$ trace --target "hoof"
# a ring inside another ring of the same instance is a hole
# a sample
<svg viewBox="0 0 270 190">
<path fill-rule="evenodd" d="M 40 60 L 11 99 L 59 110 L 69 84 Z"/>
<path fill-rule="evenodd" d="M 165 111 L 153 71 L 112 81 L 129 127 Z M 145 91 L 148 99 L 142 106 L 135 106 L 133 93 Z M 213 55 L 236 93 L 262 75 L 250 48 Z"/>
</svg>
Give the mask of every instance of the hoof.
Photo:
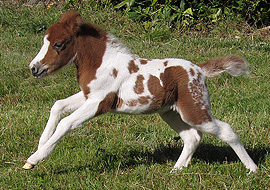
<svg viewBox="0 0 270 190">
<path fill-rule="evenodd" d="M 30 164 L 32 163 L 26 162 L 24 166 L 23 165 L 23 169 L 27 170 L 32 169 L 35 165 Z"/>
<path fill-rule="evenodd" d="M 177 171 L 181 171 L 183 169 L 182 165 L 181 167 L 177 168 L 179 167 L 175 167 L 170 171 L 171 175 L 172 173 L 176 173 Z"/>
<path fill-rule="evenodd" d="M 257 173 L 257 169 L 252 170 L 250 169 L 248 173 L 248 175 L 249 175 Z"/>
<path fill-rule="evenodd" d="M 254 164 L 255 165 L 253 165 L 250 167 L 248 167 L 249 171 L 248 175 L 249 174 L 252 174 L 257 173 L 258 169 L 258 166 Z"/>
</svg>

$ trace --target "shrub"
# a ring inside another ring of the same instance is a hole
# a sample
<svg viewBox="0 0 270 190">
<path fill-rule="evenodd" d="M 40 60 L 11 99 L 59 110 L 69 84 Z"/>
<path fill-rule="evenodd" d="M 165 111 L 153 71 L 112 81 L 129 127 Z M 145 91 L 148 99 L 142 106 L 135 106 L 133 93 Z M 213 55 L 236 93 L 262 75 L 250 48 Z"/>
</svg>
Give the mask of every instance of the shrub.
<svg viewBox="0 0 270 190">
<path fill-rule="evenodd" d="M 175 23 L 181 23 L 181 25 L 191 25 L 202 21 L 215 23 L 221 18 L 225 16 L 234 15 L 239 15 L 242 19 L 247 21 L 251 25 L 261 27 L 269 24 L 270 20 L 269 18 L 270 12 L 269 10 L 270 2 L 266 0 L 229 0 L 225 1 L 211 0 L 213 1 L 205 0 L 191 0 L 193 1 L 185 0 L 178 1 L 176 0 L 165 0 L 161 1 L 155 0 L 124 0 L 122 1 L 110 1 L 116 9 L 120 9 L 125 11 L 129 14 L 132 19 L 139 20 L 144 20 L 155 22 L 160 19 L 164 19 L 173 25 Z"/>
</svg>

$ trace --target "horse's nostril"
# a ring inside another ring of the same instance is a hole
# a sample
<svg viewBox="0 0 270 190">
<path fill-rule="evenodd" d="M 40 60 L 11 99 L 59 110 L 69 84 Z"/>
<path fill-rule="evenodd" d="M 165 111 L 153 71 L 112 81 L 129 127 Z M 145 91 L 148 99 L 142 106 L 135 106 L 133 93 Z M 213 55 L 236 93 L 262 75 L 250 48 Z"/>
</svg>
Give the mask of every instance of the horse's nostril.
<svg viewBox="0 0 270 190">
<path fill-rule="evenodd" d="M 38 70 L 36 66 L 33 66 L 31 69 L 32 74 L 34 74 L 38 72 Z"/>
</svg>

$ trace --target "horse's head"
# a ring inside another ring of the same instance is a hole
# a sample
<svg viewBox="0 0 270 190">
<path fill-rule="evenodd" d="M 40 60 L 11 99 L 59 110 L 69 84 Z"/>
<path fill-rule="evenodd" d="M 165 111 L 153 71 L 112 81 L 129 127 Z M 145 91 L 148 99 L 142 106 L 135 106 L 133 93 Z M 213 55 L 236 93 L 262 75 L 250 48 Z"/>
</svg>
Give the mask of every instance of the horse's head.
<svg viewBox="0 0 270 190">
<path fill-rule="evenodd" d="M 62 16 L 60 20 L 48 28 L 45 33 L 44 39 L 44 43 L 42 47 L 37 55 L 31 62 L 29 66 L 31 71 L 32 75 L 37 78 L 42 78 L 58 70 L 64 66 L 72 60 L 76 55 L 74 44 L 74 39 L 75 41 L 77 31 L 79 30 L 79 26 L 82 21 L 81 16 L 73 11 L 70 11 Z"/>
</svg>

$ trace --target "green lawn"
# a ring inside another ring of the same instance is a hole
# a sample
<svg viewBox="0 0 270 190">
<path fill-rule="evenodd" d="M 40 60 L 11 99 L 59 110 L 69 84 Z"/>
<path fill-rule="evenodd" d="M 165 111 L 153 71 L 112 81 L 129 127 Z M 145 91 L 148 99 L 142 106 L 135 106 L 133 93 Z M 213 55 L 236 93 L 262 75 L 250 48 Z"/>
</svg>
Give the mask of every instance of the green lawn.
<svg viewBox="0 0 270 190">
<path fill-rule="evenodd" d="M 218 78 L 208 79 L 207 83 L 211 96 L 213 114 L 219 119 L 231 124 L 252 157 L 260 168 L 257 174 L 247 175 L 247 171 L 230 147 L 209 135 L 204 135 L 202 141 L 193 158 L 189 167 L 173 174 L 169 173 L 176 161 L 182 149 L 182 143 L 177 134 L 171 129 L 156 115 L 133 116 L 108 114 L 93 119 L 63 138 L 48 159 L 36 166 L 33 170 L 25 171 L 22 167 L 26 159 L 36 150 L 39 138 L 48 119 L 50 108 L 56 100 L 67 97 L 79 91 L 76 79 L 76 70 L 73 64 L 63 69 L 57 74 L 41 80 L 34 79 L 30 74 L 28 65 L 38 52 L 42 44 L 42 40 L 45 29 L 59 19 L 64 10 L 60 8 L 43 9 L 42 7 L 16 6 L 1 6 L 0 11 L 0 42 L 1 46 L 0 59 L 0 189 L 268 189 L 270 185 L 270 132 L 269 106 L 270 82 L 270 71 L 269 67 L 270 57 L 270 33 L 254 31 L 250 33 L 244 33 L 246 26 L 230 20 L 223 20 L 210 31 L 178 31 L 170 28 L 161 22 L 158 26 L 146 30 L 141 23 L 137 23 L 107 7 L 99 8 L 88 6 L 79 9 L 84 18 L 102 26 L 109 30 L 123 41 L 133 53 L 141 57 L 150 58 L 163 58 L 168 57 L 185 58 L 196 63 L 200 63 L 214 57 L 232 54 L 243 56 L 250 62 L 251 73 L 249 77 L 241 77 L 235 78 L 225 74 Z"/>
</svg>

